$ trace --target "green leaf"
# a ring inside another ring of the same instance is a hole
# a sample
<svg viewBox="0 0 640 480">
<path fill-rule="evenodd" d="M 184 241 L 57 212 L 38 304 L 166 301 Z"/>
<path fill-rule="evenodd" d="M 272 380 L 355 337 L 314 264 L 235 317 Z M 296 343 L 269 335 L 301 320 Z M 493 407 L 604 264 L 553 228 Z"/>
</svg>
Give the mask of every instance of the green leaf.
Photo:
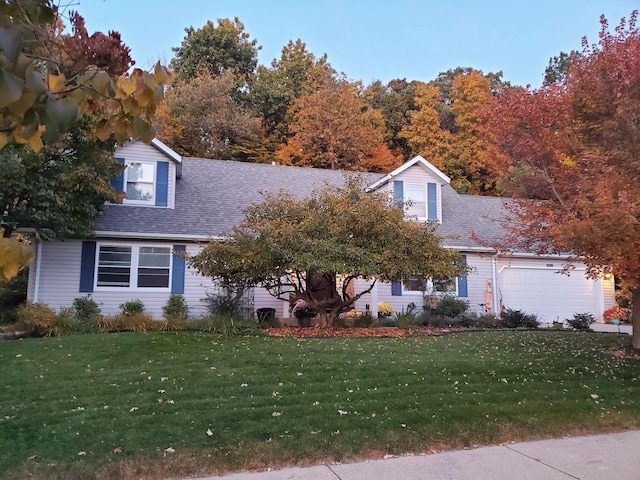
<svg viewBox="0 0 640 480">
<path fill-rule="evenodd" d="M 13 103 L 19 100 L 22 95 L 23 87 L 23 82 L 6 70 L 0 70 L 0 108 L 4 108 Z"/>
<path fill-rule="evenodd" d="M 137 136 L 144 142 L 148 144 L 152 141 L 156 134 L 155 127 L 149 123 L 137 117 L 133 118 L 133 127 Z"/>
<path fill-rule="evenodd" d="M 22 39 L 24 32 L 22 27 L 14 26 L 16 27 L 0 28 L 0 47 L 11 64 L 15 64 L 17 61 L 21 51 L 22 45 Z"/>
</svg>

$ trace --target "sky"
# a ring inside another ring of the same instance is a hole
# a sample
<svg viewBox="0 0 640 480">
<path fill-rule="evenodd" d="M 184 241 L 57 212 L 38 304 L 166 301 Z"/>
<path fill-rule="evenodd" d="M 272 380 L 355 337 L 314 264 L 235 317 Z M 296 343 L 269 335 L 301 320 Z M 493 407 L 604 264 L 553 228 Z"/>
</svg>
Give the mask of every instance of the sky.
<svg viewBox="0 0 640 480">
<path fill-rule="evenodd" d="M 274 58 L 279 58 L 282 47 L 290 40 L 301 39 L 316 57 L 326 53 L 332 66 L 351 80 L 361 80 L 366 85 L 375 80 L 385 83 L 396 78 L 429 82 L 439 73 L 458 66 L 472 67 L 487 72 L 503 71 L 504 79 L 516 85 L 540 86 L 549 59 L 563 51 L 580 50 L 582 37 L 586 36 L 590 43 L 596 43 L 600 29 L 599 16 L 605 14 L 612 30 L 622 17 L 628 17 L 639 4 L 630 0 L 528 0 L 495 1 L 451 0 L 118 0 L 73 0 L 73 6 L 85 19 L 89 32 L 114 30 L 120 32 L 123 40 L 131 49 L 136 66 L 147 69 L 159 60 L 166 65 L 173 56 L 172 47 L 178 47 L 184 38 L 186 27 L 200 28 L 209 20 L 238 17 L 245 27 L 245 31 L 263 47 L 259 52 L 259 64 L 269 65 Z"/>
</svg>

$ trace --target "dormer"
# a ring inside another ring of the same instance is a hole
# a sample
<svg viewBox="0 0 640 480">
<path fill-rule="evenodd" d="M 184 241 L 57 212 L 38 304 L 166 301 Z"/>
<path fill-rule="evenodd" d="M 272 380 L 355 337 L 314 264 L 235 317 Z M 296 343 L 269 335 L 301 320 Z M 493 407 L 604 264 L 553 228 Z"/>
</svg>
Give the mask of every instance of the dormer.
<svg viewBox="0 0 640 480">
<path fill-rule="evenodd" d="M 116 191 L 126 193 L 121 205 L 128 205 L 171 208 L 175 208 L 175 192 L 176 178 L 181 178 L 182 162 L 182 157 L 159 140 L 153 139 L 149 145 L 137 140 L 128 142 L 116 149 L 115 156 L 116 160 L 126 166 L 125 170 L 113 180 L 112 184 Z"/>
<path fill-rule="evenodd" d="M 442 187 L 450 183 L 450 178 L 420 156 L 416 156 L 380 179 L 366 189 L 368 191 L 388 192 L 390 197 L 398 204 L 410 202 L 405 208 L 407 217 L 413 218 L 420 222 L 430 221 L 442 223 Z"/>
</svg>

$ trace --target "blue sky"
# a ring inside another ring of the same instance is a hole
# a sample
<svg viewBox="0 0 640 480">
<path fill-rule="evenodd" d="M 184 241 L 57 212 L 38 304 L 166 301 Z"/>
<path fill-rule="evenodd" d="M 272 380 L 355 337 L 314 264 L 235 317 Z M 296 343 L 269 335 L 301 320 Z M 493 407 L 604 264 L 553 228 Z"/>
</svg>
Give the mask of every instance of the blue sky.
<svg viewBox="0 0 640 480">
<path fill-rule="evenodd" d="M 184 36 L 184 27 L 201 27 L 209 20 L 238 17 L 244 23 L 246 32 L 263 47 L 258 56 L 261 64 L 270 64 L 289 40 L 302 39 L 310 51 L 319 56 L 326 52 L 331 65 L 352 80 L 362 80 L 366 85 L 377 78 L 385 82 L 395 78 L 429 81 L 442 71 L 459 66 L 471 66 L 485 72 L 503 70 L 505 79 L 515 84 L 539 87 L 549 58 L 565 50 L 580 49 L 582 37 L 586 35 L 591 43 L 597 42 L 600 15 L 604 13 L 612 27 L 639 5 L 632 0 L 554 0 L 512 1 L 432 0 L 270 0 L 81 0 L 74 8 L 85 17 L 89 31 L 119 30 L 138 67 L 147 68 L 159 59 L 165 63 L 172 58 L 171 48 L 179 46 Z"/>
</svg>

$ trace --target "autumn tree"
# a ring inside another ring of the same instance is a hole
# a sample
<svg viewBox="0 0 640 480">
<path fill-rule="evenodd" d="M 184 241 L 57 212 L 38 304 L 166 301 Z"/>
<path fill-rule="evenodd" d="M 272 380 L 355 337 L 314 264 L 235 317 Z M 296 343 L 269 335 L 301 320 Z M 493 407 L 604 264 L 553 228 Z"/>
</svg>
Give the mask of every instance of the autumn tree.
<svg viewBox="0 0 640 480">
<path fill-rule="evenodd" d="M 15 229 L 25 225 L 40 227 L 43 234 L 55 226 L 61 237 L 73 230 L 90 227 L 96 209 L 115 194 L 108 185 L 109 178 L 121 168 L 111 158 L 107 163 L 101 155 L 102 147 L 98 145 L 93 149 L 87 145 L 97 140 L 109 141 L 108 148 L 113 152 L 116 141 L 122 142 L 137 137 L 150 142 L 156 132 L 151 123 L 156 107 L 162 96 L 162 86 L 171 79 L 170 73 L 158 63 L 152 74 L 136 68 L 126 73 L 133 63 L 128 50 L 116 32 L 88 34 L 81 15 L 70 11 L 71 34 L 63 32 L 61 16 L 63 12 L 49 0 L 13 1 L 0 3 L 0 57 L 3 67 L 0 73 L 0 154 L 2 180 L 0 228 L 0 282 L 16 275 L 34 256 L 30 246 L 11 236 Z M 75 172 L 68 170 L 68 164 L 74 164 Z"/>
<path fill-rule="evenodd" d="M 501 112 L 509 115 L 508 121 L 493 121 L 491 125 L 501 151 L 510 157 L 514 165 L 524 160 L 531 168 L 531 179 L 538 183 L 532 187 L 540 201 L 519 203 L 513 213 L 515 222 L 511 227 L 513 245 L 522 245 L 533 251 L 559 253 L 572 252 L 575 257 L 587 264 L 589 275 L 595 278 L 612 271 L 632 289 L 633 347 L 640 350 L 640 171 L 639 149 L 640 127 L 640 33 L 637 24 L 638 12 L 634 10 L 627 23 L 624 18 L 614 32 L 610 32 L 606 20 L 601 18 L 602 30 L 597 44 L 590 45 L 584 40 L 581 55 L 575 58 L 562 85 L 545 85 L 537 91 L 523 90 L 497 97 L 487 116 L 497 120 Z"/>
<path fill-rule="evenodd" d="M 215 77 L 204 73 L 188 82 L 180 81 L 165 93 L 167 109 L 162 109 L 159 118 L 159 138 L 172 146 L 174 150 L 182 155 L 218 159 L 238 159 L 237 149 L 247 142 L 256 142 L 260 137 L 260 124 L 258 119 L 253 117 L 232 98 L 236 87 L 233 72 L 226 72 Z"/>
<path fill-rule="evenodd" d="M 241 79 L 240 84 L 248 83 L 256 68 L 258 51 L 261 47 L 257 45 L 257 40 L 251 40 L 242 23 L 236 16 L 233 21 L 226 18 L 217 20 L 217 26 L 209 20 L 202 28 L 196 29 L 192 26 L 185 28 L 186 34 L 180 46 L 172 49 L 176 57 L 170 62 L 170 67 L 174 70 L 176 81 L 189 81 L 206 72 L 213 78 L 229 71 L 233 73 L 234 77 Z"/>
<path fill-rule="evenodd" d="M 399 159 L 390 153 L 384 142 L 385 127 L 384 119 L 379 111 L 372 109 L 368 110 L 360 93 L 360 87 L 345 80 L 328 83 L 318 90 L 302 96 L 292 106 L 292 121 L 289 128 L 291 135 L 284 146 L 277 153 L 279 159 L 285 164 L 335 169 L 382 171 L 390 171 L 399 164 Z"/>
<path fill-rule="evenodd" d="M 255 75 L 252 79 L 248 102 L 253 113 L 260 118 L 262 123 L 263 139 L 267 157 L 263 161 L 271 161 L 277 149 L 285 142 L 289 132 L 289 125 L 292 113 L 291 108 L 295 100 L 334 79 L 336 74 L 327 59 L 326 55 L 319 57 L 308 51 L 305 43 L 299 39 L 295 41 L 289 41 L 287 45 L 283 47 L 280 58 L 273 60 L 270 67 L 258 66 Z"/>
<path fill-rule="evenodd" d="M 462 273 L 467 269 L 457 252 L 443 248 L 434 226 L 405 221 L 403 209 L 389 203 L 386 195 L 366 193 L 363 184 L 356 178 L 346 178 L 344 187 L 335 187 L 314 191 L 308 198 L 298 199 L 287 193 L 265 194 L 265 201 L 248 209 L 244 220 L 227 240 L 210 242 L 201 252 L 188 260 L 201 274 L 219 280 L 223 286 L 264 286 L 274 297 L 284 300 L 303 299 L 318 313 L 320 326 L 333 327 L 338 316 L 351 308 L 358 299 L 372 290 L 377 281 L 400 281 L 408 277 L 433 278 L 448 278 Z M 348 294 L 351 284 L 358 278 L 371 279 L 369 286 L 352 296 Z"/>
</svg>

